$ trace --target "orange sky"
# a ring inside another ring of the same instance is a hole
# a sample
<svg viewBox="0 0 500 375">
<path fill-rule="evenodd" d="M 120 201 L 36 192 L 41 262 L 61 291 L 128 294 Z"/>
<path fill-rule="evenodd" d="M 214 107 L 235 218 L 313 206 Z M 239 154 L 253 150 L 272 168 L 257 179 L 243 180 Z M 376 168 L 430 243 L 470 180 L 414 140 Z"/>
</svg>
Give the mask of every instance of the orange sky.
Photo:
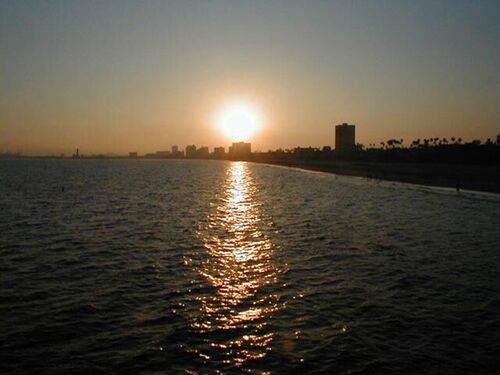
<svg viewBox="0 0 500 375">
<path fill-rule="evenodd" d="M 246 100 L 258 108 L 264 120 L 261 130 L 252 140 L 253 150 L 334 145 L 333 124 L 345 122 L 356 124 L 357 141 L 364 144 L 395 138 L 407 141 L 428 137 L 494 138 L 500 131 L 498 109 L 497 41 L 498 5 L 494 2 L 395 2 L 381 3 L 343 2 L 330 4 L 297 2 L 171 2 L 163 4 L 129 2 L 69 3 L 22 2 L 3 2 L 0 6 L 1 85 L 0 98 L 0 152 L 22 152 L 26 154 L 73 153 L 76 146 L 84 153 L 142 153 L 170 149 L 171 145 L 228 146 L 231 140 L 224 137 L 214 120 L 220 108 L 235 100 Z"/>
</svg>

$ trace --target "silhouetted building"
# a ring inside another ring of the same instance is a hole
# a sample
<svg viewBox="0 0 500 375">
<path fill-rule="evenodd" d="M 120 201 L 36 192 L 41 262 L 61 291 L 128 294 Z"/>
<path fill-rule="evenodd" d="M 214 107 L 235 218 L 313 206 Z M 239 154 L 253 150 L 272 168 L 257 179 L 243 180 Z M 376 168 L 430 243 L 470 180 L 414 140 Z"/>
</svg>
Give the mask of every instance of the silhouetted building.
<svg viewBox="0 0 500 375">
<path fill-rule="evenodd" d="M 178 146 L 174 145 L 173 147 L 172 145 L 172 157 L 176 158 L 180 158 L 184 157 L 184 152 L 179 150 Z"/>
<path fill-rule="evenodd" d="M 167 158 L 171 156 L 171 155 L 170 151 L 156 151 L 155 155 L 156 155 L 157 158 Z"/>
<path fill-rule="evenodd" d="M 335 150 L 341 152 L 346 151 L 350 151 L 355 149 L 355 125 L 350 125 L 345 123 L 335 126 Z"/>
<path fill-rule="evenodd" d="M 224 159 L 226 155 L 224 147 L 216 147 L 214 148 L 213 157 L 216 159 Z"/>
<path fill-rule="evenodd" d="M 73 158 L 80 158 L 79 151 L 79 150 L 77 147 L 76 152 L 77 153 L 73 154 Z"/>
<path fill-rule="evenodd" d="M 129 152 L 129 158 L 136 158 L 138 157 L 138 153 L 136 152 Z"/>
<path fill-rule="evenodd" d="M 209 156 L 209 148 L 207 147 L 200 147 L 196 152 L 197 157 L 200 158 L 207 159 Z"/>
<path fill-rule="evenodd" d="M 186 158 L 196 158 L 196 146 L 194 145 L 188 145 L 187 147 L 186 145 L 185 154 Z"/>
<path fill-rule="evenodd" d="M 245 160 L 250 158 L 251 154 L 251 143 L 242 142 L 238 142 L 236 143 L 232 143 L 232 146 L 229 147 L 229 156 L 231 159 L 240 160 Z"/>
</svg>

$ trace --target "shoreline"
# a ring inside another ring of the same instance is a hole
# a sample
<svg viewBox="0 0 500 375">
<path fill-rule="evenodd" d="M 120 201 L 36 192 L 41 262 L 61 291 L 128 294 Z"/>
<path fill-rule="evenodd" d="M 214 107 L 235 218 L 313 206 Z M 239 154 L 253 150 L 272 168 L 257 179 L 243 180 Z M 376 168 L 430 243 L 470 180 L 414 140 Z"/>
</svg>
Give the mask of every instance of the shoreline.
<svg viewBox="0 0 500 375">
<path fill-rule="evenodd" d="M 304 161 L 285 162 L 264 160 L 260 161 L 252 160 L 252 162 L 263 164 L 275 165 L 348 176 L 371 178 L 369 179 L 401 182 L 427 186 L 451 188 L 456 189 L 458 184 L 460 190 L 466 190 L 500 194 L 500 166 L 471 165 L 405 163 L 363 162 Z"/>
<path fill-rule="evenodd" d="M 454 164 L 418 163 L 359 162 L 335 161 L 328 160 L 294 161 L 258 160 L 252 158 L 246 162 L 295 168 L 305 170 L 348 176 L 369 178 L 375 180 L 392 181 L 434 187 L 440 187 L 456 189 L 459 183 L 460 190 L 464 190 L 489 193 L 500 195 L 500 166 L 494 165 L 476 165 Z M 43 158 L 1 158 L 0 160 L 219 160 L 232 161 L 224 159 L 186 159 L 144 158 L 132 159 L 125 157 L 64 159 L 51 157 Z"/>
</svg>

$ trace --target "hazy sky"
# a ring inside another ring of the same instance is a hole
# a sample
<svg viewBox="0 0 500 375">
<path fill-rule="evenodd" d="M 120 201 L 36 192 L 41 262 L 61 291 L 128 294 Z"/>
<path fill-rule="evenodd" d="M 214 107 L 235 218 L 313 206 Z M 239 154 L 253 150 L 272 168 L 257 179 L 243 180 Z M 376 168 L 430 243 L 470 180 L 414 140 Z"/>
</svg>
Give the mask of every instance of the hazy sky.
<svg viewBox="0 0 500 375">
<path fill-rule="evenodd" d="M 3 1 L 0 6 L 0 151 L 22 151 L 28 154 L 65 152 L 70 155 L 77 146 L 84 153 L 137 151 L 141 153 L 169 149 L 171 145 L 225 146 L 229 144 L 214 124 L 214 116 L 225 103 L 238 99 L 249 101 L 259 108 L 266 124 L 252 141 L 254 149 L 264 150 L 281 147 L 334 145 L 333 124 L 344 122 L 357 124 L 357 141 L 366 144 L 394 138 L 461 137 L 465 139 L 495 137 L 500 131 L 498 78 L 500 1 L 235 1 Z"/>
</svg>

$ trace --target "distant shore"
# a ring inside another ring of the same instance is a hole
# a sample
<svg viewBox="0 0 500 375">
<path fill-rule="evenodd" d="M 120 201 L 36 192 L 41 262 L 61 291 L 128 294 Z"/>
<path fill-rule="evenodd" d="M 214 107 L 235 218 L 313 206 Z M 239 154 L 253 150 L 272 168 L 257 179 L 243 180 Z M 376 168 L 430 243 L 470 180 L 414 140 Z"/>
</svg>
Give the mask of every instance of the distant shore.
<svg viewBox="0 0 500 375">
<path fill-rule="evenodd" d="M 500 194 L 500 167 L 494 166 L 453 164 L 415 163 L 394 163 L 372 162 L 308 161 L 290 161 L 254 160 L 254 162 L 274 165 L 278 165 L 350 176 L 364 177 L 382 180 L 404 182 L 432 186 L 456 188 L 486 192 Z"/>
<path fill-rule="evenodd" d="M 253 158 L 247 161 L 256 163 L 282 166 L 343 175 L 370 178 L 376 180 L 382 180 L 403 182 L 429 186 L 455 188 L 500 194 L 500 166 L 496 165 L 455 164 L 433 163 L 400 163 L 355 161 L 301 160 L 276 160 L 264 158 Z M 47 157 L 20 157 L 0 158 L 0 160 L 14 160 L 47 159 L 70 160 L 72 158 L 57 158 L 49 156 Z M 104 157 L 104 159 L 137 160 L 155 160 L 150 158 L 131 159 L 127 157 Z M 206 160 L 204 159 L 189 159 L 163 158 L 158 160 Z M 81 160 L 103 159 L 100 157 L 86 157 Z"/>
</svg>

